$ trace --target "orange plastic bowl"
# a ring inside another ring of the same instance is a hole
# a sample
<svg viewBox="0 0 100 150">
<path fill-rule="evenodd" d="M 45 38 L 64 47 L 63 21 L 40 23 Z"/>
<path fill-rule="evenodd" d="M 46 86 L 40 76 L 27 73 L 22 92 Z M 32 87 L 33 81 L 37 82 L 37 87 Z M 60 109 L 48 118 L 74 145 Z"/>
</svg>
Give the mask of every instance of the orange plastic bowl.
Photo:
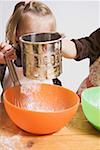
<svg viewBox="0 0 100 150">
<path fill-rule="evenodd" d="M 76 112 L 78 108 L 79 102 L 79 97 L 75 93 L 70 90 L 63 87 L 58 86 L 54 85 L 45 84 L 41 84 L 37 85 L 39 86 L 38 92 L 36 94 L 38 99 L 37 101 L 44 105 L 46 109 L 42 111 L 34 110 L 27 110 L 16 107 L 13 103 L 14 101 L 14 94 L 15 90 L 13 86 L 5 91 L 3 96 L 4 98 L 4 104 L 6 111 L 13 122 L 19 127 L 24 130 L 34 134 L 49 134 L 57 131 L 63 127 L 64 127 L 65 124 L 69 123 L 72 118 Z M 50 110 L 48 112 L 47 110 L 47 106 Z"/>
</svg>

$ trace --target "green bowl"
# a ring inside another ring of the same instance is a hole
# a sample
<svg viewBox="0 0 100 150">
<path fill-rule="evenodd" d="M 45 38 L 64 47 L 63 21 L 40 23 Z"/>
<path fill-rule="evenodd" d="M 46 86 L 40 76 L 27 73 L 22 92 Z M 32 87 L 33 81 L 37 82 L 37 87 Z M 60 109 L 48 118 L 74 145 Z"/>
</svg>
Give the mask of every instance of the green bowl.
<svg viewBox="0 0 100 150">
<path fill-rule="evenodd" d="M 100 130 L 100 86 L 96 87 L 88 88 L 82 92 L 82 97 L 81 95 L 82 103 L 82 108 L 85 115 L 88 120 L 96 129 Z"/>
</svg>

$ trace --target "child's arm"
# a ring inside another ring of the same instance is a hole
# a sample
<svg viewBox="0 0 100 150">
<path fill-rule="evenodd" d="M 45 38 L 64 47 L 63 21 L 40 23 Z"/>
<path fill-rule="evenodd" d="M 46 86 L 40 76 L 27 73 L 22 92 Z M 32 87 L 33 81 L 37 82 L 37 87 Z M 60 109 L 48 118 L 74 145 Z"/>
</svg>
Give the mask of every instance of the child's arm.
<svg viewBox="0 0 100 150">
<path fill-rule="evenodd" d="M 4 58 L 5 56 L 7 60 L 11 60 L 16 59 L 16 56 L 12 47 L 12 46 L 6 43 L 2 43 L 4 42 L 0 43 L 0 64 L 5 64 L 5 59 Z"/>
<path fill-rule="evenodd" d="M 92 64 L 100 55 L 100 28 L 98 29 L 91 34 L 90 36 L 82 38 L 76 40 L 74 39 L 70 41 L 66 40 L 68 39 L 63 39 L 62 43 L 63 55 L 64 57 L 69 58 L 73 58 L 77 60 L 77 61 L 81 60 L 85 58 L 90 58 L 90 64 Z"/>
</svg>

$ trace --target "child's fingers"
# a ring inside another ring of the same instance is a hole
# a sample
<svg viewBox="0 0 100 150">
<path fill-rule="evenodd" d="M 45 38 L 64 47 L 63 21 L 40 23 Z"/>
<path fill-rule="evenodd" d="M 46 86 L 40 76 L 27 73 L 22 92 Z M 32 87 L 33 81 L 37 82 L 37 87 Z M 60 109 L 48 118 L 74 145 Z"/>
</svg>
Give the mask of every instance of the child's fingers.
<svg viewBox="0 0 100 150">
<path fill-rule="evenodd" d="M 14 60 L 15 59 L 17 58 L 16 54 L 5 54 L 5 58 L 8 59 L 11 57 L 12 59 L 12 56 Z"/>
<path fill-rule="evenodd" d="M 0 44 L 0 51 L 5 45 L 5 43 L 3 42 L 1 43 Z"/>
<path fill-rule="evenodd" d="M 12 49 L 12 46 L 10 45 L 5 45 L 1 50 L 2 53 L 4 54 L 8 51 Z"/>
<path fill-rule="evenodd" d="M 0 44 L 0 50 L 1 50 L 7 45 L 9 45 L 7 43 L 3 42 L 1 43 Z"/>
<path fill-rule="evenodd" d="M 14 55 L 9 55 L 9 57 L 6 57 L 6 60 L 15 60 L 16 58 L 16 56 Z"/>
<path fill-rule="evenodd" d="M 16 53 L 15 55 L 14 51 L 10 50 L 8 51 L 4 54 L 6 59 L 8 60 L 10 58 L 15 59 L 16 59 Z M 11 60 L 12 59 L 10 59 L 10 60 Z"/>
<path fill-rule="evenodd" d="M 13 55 L 11 54 L 15 55 L 15 50 L 12 48 L 8 50 L 3 54 L 8 55 Z"/>
<path fill-rule="evenodd" d="M 0 59 L 2 64 L 6 63 L 5 62 L 5 57 L 7 60 L 11 60 L 16 59 L 16 56 L 14 50 L 11 45 L 10 45 L 6 43 L 2 42 L 0 45 L 0 56 L 1 58 Z"/>
<path fill-rule="evenodd" d="M 0 64 L 4 64 L 4 62 L 5 64 L 4 55 L 1 51 L 0 54 Z"/>
<path fill-rule="evenodd" d="M 62 33 L 60 32 L 61 37 L 64 38 L 66 37 L 65 33 Z"/>
</svg>

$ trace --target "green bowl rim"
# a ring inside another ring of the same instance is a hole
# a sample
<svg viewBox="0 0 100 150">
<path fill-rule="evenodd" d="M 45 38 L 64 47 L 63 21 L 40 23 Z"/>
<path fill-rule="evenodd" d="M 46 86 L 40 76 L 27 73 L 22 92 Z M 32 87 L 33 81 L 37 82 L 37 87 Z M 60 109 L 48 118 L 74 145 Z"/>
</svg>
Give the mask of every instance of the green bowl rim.
<svg viewBox="0 0 100 150">
<path fill-rule="evenodd" d="M 97 87 L 91 87 L 87 88 L 84 90 L 83 91 L 81 95 L 81 101 L 86 101 L 87 103 L 100 110 L 100 107 L 97 107 L 91 103 L 92 102 L 85 100 L 87 99 L 85 95 L 83 94 L 90 89 L 97 89 L 95 88 L 100 89 L 100 86 L 95 86 Z"/>
</svg>

